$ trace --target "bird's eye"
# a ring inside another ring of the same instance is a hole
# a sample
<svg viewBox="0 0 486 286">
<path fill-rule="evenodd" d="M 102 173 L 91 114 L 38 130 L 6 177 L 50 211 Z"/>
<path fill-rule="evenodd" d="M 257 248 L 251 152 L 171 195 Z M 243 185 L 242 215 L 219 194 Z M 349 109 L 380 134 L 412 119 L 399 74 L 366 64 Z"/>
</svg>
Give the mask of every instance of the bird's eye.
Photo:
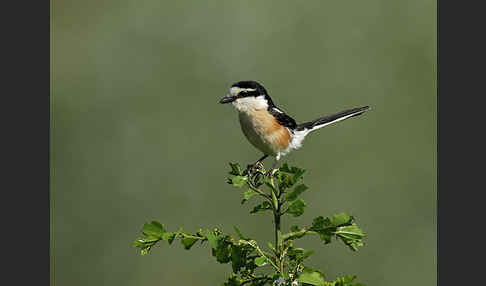
<svg viewBox="0 0 486 286">
<path fill-rule="evenodd" d="M 238 99 L 239 98 L 245 97 L 248 92 L 246 91 L 240 91 L 237 95 Z"/>
</svg>

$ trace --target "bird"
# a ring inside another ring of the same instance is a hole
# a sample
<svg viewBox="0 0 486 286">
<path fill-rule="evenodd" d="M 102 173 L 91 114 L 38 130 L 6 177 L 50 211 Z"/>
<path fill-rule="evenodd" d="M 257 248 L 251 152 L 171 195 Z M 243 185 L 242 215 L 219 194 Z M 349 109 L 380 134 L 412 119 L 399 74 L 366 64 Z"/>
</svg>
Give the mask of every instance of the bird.
<svg viewBox="0 0 486 286">
<path fill-rule="evenodd" d="M 281 158 L 293 150 L 300 148 L 304 139 L 309 134 L 321 128 L 346 119 L 360 115 L 370 109 L 370 106 L 365 106 L 349 109 L 330 115 L 318 118 L 314 120 L 298 124 L 293 118 L 288 115 L 281 109 L 276 106 L 263 85 L 253 80 L 248 80 L 244 81 L 239 81 L 231 85 L 228 92 L 218 103 L 225 104 L 231 103 L 238 113 L 239 120 L 242 132 L 251 144 L 264 154 L 249 169 L 254 168 L 265 160 L 269 156 L 275 157 L 272 167 L 265 175 L 270 176 L 278 165 Z"/>
</svg>

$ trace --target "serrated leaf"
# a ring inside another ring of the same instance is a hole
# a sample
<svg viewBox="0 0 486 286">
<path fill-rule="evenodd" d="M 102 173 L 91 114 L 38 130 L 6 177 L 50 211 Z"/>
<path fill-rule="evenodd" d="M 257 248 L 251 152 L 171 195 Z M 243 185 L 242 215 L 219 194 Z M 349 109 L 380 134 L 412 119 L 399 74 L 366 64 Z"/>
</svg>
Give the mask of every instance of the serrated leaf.
<svg viewBox="0 0 486 286">
<path fill-rule="evenodd" d="M 254 263 L 258 266 L 260 267 L 261 266 L 265 265 L 267 263 L 267 259 L 264 257 L 257 257 L 256 259 L 255 257 Z"/>
<path fill-rule="evenodd" d="M 159 239 L 156 237 L 151 237 L 151 236 L 149 237 L 139 238 L 133 242 L 133 246 L 139 248 L 146 248 L 151 246 L 155 244 Z"/>
<path fill-rule="evenodd" d="M 234 226 L 234 229 L 240 239 L 246 240 L 250 240 L 250 238 L 246 237 L 243 236 L 243 235 L 237 226 Z"/>
<path fill-rule="evenodd" d="M 326 244 L 331 242 L 331 238 L 334 234 L 338 238 L 342 240 L 345 244 L 353 250 L 356 251 L 358 247 L 363 245 L 362 239 L 365 235 L 362 231 L 356 224 L 352 223 L 353 217 L 343 213 L 331 217 L 331 219 L 320 216 L 314 219 L 310 230 L 319 233 L 320 237 Z"/>
<path fill-rule="evenodd" d="M 170 244 L 171 244 L 175 237 L 175 233 L 170 232 L 166 232 L 162 234 L 161 239 L 165 240 L 163 241 L 168 241 L 169 243 Z"/>
<path fill-rule="evenodd" d="M 274 246 L 271 242 L 267 242 L 267 244 L 270 250 L 272 250 L 275 254 L 277 252 Z"/>
<path fill-rule="evenodd" d="M 216 235 L 212 232 L 208 230 L 206 232 L 206 237 L 208 241 L 208 242 L 212 249 L 217 249 L 218 245 L 218 236 Z"/>
<path fill-rule="evenodd" d="M 231 179 L 232 186 L 233 185 L 237 187 L 243 187 L 241 186 L 245 185 L 247 178 L 243 176 L 236 176 L 232 178 Z"/>
<path fill-rule="evenodd" d="M 304 201 L 302 199 L 298 199 L 290 203 L 287 213 L 291 214 L 292 216 L 297 217 L 303 214 L 304 213 L 304 209 L 306 205 Z"/>
<path fill-rule="evenodd" d="M 353 219 L 353 217 L 345 213 L 342 213 L 335 215 L 330 218 L 330 221 L 332 225 L 337 227 L 339 226 L 346 225 L 351 223 Z"/>
<path fill-rule="evenodd" d="M 185 237 L 181 239 L 181 243 L 183 244 L 185 249 L 188 250 L 198 241 L 198 239 L 190 237 Z"/>
<path fill-rule="evenodd" d="M 138 248 L 143 247 L 144 243 L 142 239 L 139 239 L 135 240 L 132 244 L 133 246 Z"/>
<path fill-rule="evenodd" d="M 223 283 L 223 286 L 240 286 L 241 284 L 241 280 L 237 278 L 237 276 L 233 274 L 228 278 L 228 281 Z"/>
<path fill-rule="evenodd" d="M 165 232 L 164 226 L 159 222 L 157 221 L 153 221 L 150 223 L 156 227 L 163 230 Z"/>
<path fill-rule="evenodd" d="M 163 234 L 165 231 L 162 225 L 159 223 L 155 221 L 150 222 L 152 223 L 145 223 L 142 230 L 142 233 L 148 236 L 153 236 L 161 238 Z"/>
<path fill-rule="evenodd" d="M 319 272 L 305 272 L 301 274 L 300 274 L 298 278 L 296 279 L 301 283 L 305 283 L 313 285 L 319 285 L 317 286 L 325 285 L 325 281 L 324 279 Z"/>
<path fill-rule="evenodd" d="M 295 174 L 293 178 L 294 182 L 296 182 L 304 176 L 302 175 L 306 172 L 305 171 L 304 169 L 297 169 L 295 172 Z"/>
<path fill-rule="evenodd" d="M 257 194 L 259 194 L 251 189 L 248 189 L 248 190 L 244 192 L 243 197 L 244 197 L 242 201 L 241 200 L 241 204 L 243 204 L 247 201 L 253 196 Z"/>
<path fill-rule="evenodd" d="M 246 260 L 246 250 L 242 247 L 235 245 L 231 245 L 231 254 L 232 268 L 234 273 L 238 273 L 238 272 L 241 268 L 245 266 Z"/>
<path fill-rule="evenodd" d="M 331 242 L 332 235 L 331 233 L 327 233 L 323 232 L 325 233 L 320 233 L 319 235 L 321 240 L 323 240 L 325 244 L 327 244 Z"/>
<path fill-rule="evenodd" d="M 213 248 L 213 254 L 216 258 L 217 261 L 221 263 L 228 263 L 230 260 L 230 254 L 231 252 L 230 247 L 231 243 L 226 242 L 226 237 L 219 237 L 218 240 L 218 247 L 214 250 Z"/>
<path fill-rule="evenodd" d="M 302 177 L 302 176 L 305 172 L 305 170 L 294 166 L 290 167 L 289 166 L 287 163 L 283 163 L 281 167 L 279 169 L 280 171 L 292 174 L 294 174 L 294 180 L 296 181 Z"/>
<path fill-rule="evenodd" d="M 285 163 L 284 162 L 280 168 L 278 169 L 283 172 L 292 173 L 290 168 L 287 162 L 286 162 Z"/>
<path fill-rule="evenodd" d="M 353 281 L 354 279 L 355 281 L 356 275 L 347 275 L 343 277 L 342 280 L 345 283 L 349 283 Z"/>
<path fill-rule="evenodd" d="M 352 250 L 357 251 L 359 246 L 363 246 L 362 238 L 364 238 L 365 234 L 359 229 L 357 225 L 353 224 L 354 225 L 338 227 L 334 234 L 339 238 L 348 246 L 352 249 Z"/>
<path fill-rule="evenodd" d="M 309 188 L 306 185 L 302 184 L 297 186 L 296 186 L 293 191 L 289 193 L 286 197 L 286 200 L 290 202 L 291 202 L 297 199 L 299 195 L 300 195 Z"/>
<path fill-rule="evenodd" d="M 264 202 L 254 207 L 252 211 L 250 211 L 251 214 L 267 210 L 271 210 L 272 208 L 271 204 L 267 201 L 264 201 Z"/>
<path fill-rule="evenodd" d="M 355 280 L 356 276 L 354 275 L 347 275 L 341 278 L 337 278 L 332 282 L 331 282 L 326 285 L 333 286 L 366 286 L 365 284 L 361 283 L 351 283 Z"/>
<path fill-rule="evenodd" d="M 311 227 L 310 230 L 314 231 L 321 232 L 327 229 L 332 227 L 332 225 L 329 219 L 330 218 L 325 218 L 321 216 L 320 216 L 313 219 L 313 222 Z"/>
<path fill-rule="evenodd" d="M 242 171 L 241 168 L 238 163 L 229 163 L 230 166 L 232 170 L 228 173 L 232 175 L 238 176 L 242 175 Z"/>
<path fill-rule="evenodd" d="M 302 257 L 303 259 L 307 259 L 309 257 L 316 252 L 312 250 L 310 250 L 305 252 L 304 253 Z"/>
<path fill-rule="evenodd" d="M 364 237 L 365 236 L 361 229 L 355 224 L 352 224 L 354 225 L 338 227 L 336 231 L 337 234 L 342 235 L 347 237 L 360 239 Z"/>
</svg>

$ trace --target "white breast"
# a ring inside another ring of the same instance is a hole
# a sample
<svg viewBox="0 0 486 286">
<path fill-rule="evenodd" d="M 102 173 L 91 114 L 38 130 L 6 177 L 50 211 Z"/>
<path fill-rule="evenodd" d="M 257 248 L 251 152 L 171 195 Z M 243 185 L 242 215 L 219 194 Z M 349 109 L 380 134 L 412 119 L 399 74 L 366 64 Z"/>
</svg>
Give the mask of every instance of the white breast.
<svg viewBox="0 0 486 286">
<path fill-rule="evenodd" d="M 256 110 L 267 109 L 268 107 L 267 101 L 265 99 L 263 95 L 262 96 L 254 97 L 253 96 L 241 98 L 236 99 L 232 104 L 239 112 L 243 112 L 245 113 L 252 112 Z"/>
</svg>

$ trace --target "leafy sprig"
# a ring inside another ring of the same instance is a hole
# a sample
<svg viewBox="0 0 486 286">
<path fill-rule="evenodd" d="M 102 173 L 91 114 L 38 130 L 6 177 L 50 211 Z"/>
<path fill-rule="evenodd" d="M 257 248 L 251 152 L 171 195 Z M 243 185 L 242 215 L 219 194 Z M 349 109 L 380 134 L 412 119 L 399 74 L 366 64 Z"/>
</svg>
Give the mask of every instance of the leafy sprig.
<svg viewBox="0 0 486 286">
<path fill-rule="evenodd" d="M 281 227 L 281 219 L 285 214 L 296 218 L 304 214 L 307 205 L 301 196 L 310 189 L 302 182 L 305 170 L 285 163 L 280 168 L 273 171 L 270 177 L 265 176 L 266 172 L 262 165 L 250 166 L 243 170 L 238 163 L 230 163 L 229 177 L 227 182 L 233 186 L 243 190 L 241 204 L 259 199 L 258 203 L 250 210 L 250 214 L 269 212 L 273 213 L 275 239 L 274 243 L 268 242 L 266 249 L 258 245 L 256 241 L 245 235 L 235 226 L 236 237 L 224 233 L 218 228 L 202 230 L 192 233 L 185 232 L 180 229 L 176 232 L 168 232 L 161 223 L 154 221 L 145 223 L 142 229 L 142 236 L 135 240 L 133 245 L 140 249 L 142 255 L 147 254 L 155 244 L 164 241 L 170 245 L 176 240 L 180 240 L 184 249 L 189 250 L 198 242 L 210 245 L 211 253 L 219 263 L 231 263 L 232 273 L 222 286 L 231 286 L 248 285 L 252 286 L 275 285 L 281 285 L 364 286 L 364 284 L 354 282 L 356 276 L 348 275 L 329 282 L 323 272 L 309 267 L 303 262 L 315 252 L 293 246 L 296 240 L 308 235 L 318 236 L 325 245 L 331 243 L 333 238 L 342 242 L 353 251 L 357 251 L 363 244 L 364 233 L 357 225 L 354 217 L 345 213 L 341 213 L 328 217 L 318 216 L 306 227 L 292 226 L 287 233 L 282 234 Z"/>
</svg>

